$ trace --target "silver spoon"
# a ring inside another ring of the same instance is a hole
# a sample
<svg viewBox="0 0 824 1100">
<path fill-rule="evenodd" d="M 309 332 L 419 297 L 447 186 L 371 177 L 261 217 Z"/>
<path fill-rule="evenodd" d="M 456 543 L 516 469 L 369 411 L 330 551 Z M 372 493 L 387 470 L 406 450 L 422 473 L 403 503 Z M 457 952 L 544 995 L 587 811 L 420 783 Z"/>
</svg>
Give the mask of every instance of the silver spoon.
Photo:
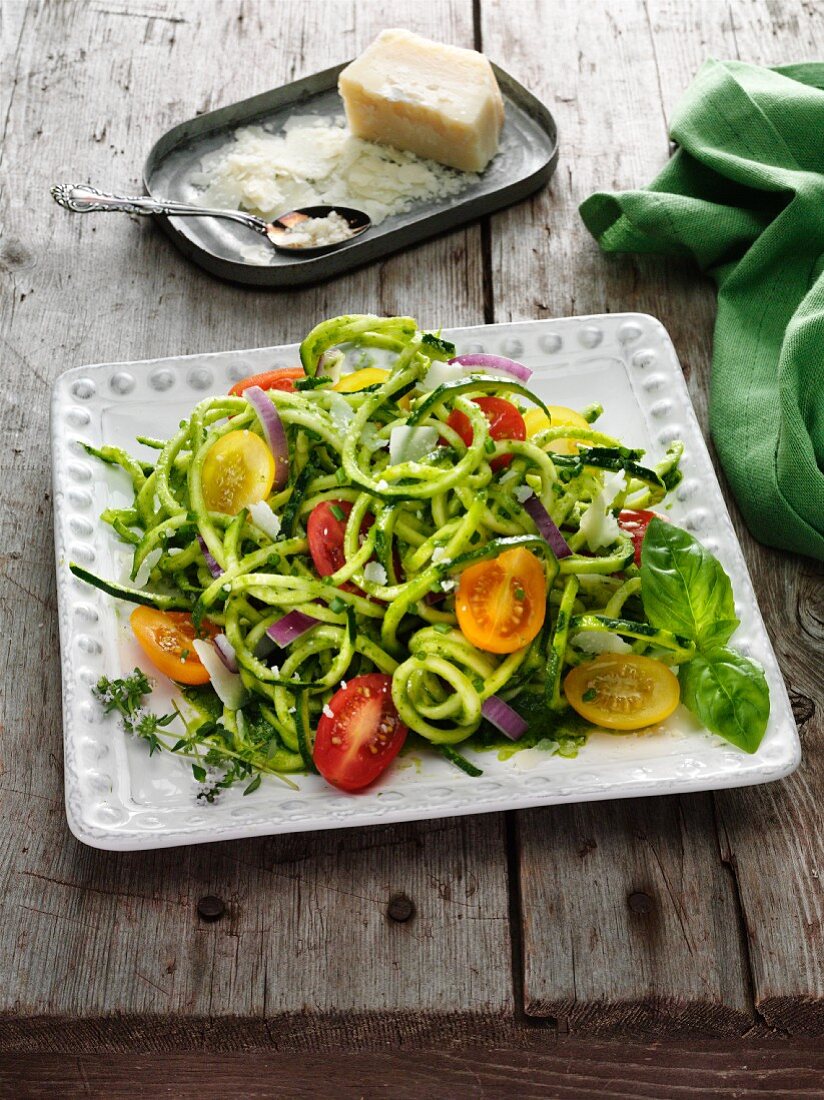
<svg viewBox="0 0 824 1100">
<path fill-rule="evenodd" d="M 51 187 L 52 198 L 64 209 L 79 213 L 117 211 L 140 215 L 215 217 L 237 222 L 267 238 L 276 250 L 304 256 L 315 256 L 337 248 L 371 228 L 371 219 L 364 211 L 336 205 L 319 205 L 296 209 L 280 215 L 271 222 L 242 211 L 211 209 L 188 203 L 140 196 L 128 197 L 105 193 L 89 185 L 72 185 L 62 184 Z M 299 244 L 300 236 L 295 230 L 303 220 L 324 218 L 334 211 L 348 223 L 349 235 L 332 243 L 313 246 Z M 295 237 L 294 243 L 290 243 L 290 237 Z"/>
</svg>

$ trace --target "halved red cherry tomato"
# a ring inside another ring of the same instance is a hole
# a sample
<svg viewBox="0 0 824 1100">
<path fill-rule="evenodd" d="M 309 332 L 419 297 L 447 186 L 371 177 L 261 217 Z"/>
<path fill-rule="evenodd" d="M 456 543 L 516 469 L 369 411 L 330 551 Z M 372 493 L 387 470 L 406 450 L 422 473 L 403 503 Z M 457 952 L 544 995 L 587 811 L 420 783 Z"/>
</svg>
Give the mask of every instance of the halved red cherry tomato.
<svg viewBox="0 0 824 1100">
<path fill-rule="evenodd" d="M 347 521 L 353 506 L 349 500 L 322 501 L 312 510 L 307 523 L 307 535 L 310 553 L 316 570 L 321 577 L 332 575 L 345 564 L 344 539 Z M 360 534 L 361 540 L 374 522 L 374 516 L 367 512 L 361 525 Z"/>
<path fill-rule="evenodd" d="M 229 394 L 233 396 L 240 396 L 249 387 L 256 386 L 264 390 L 280 390 L 290 392 L 295 392 L 295 381 L 306 377 L 302 367 L 283 368 L 257 374 L 240 380 L 231 387 Z"/>
<path fill-rule="evenodd" d="M 209 675 L 197 655 L 193 643 L 196 637 L 214 638 L 219 631 L 215 625 L 205 620 L 201 624 L 200 634 L 196 633 L 190 613 L 176 611 L 163 611 L 145 606 L 139 606 L 131 613 L 130 622 L 135 635 L 142 649 L 160 672 L 177 682 L 189 685 L 200 685 L 209 682 Z"/>
<path fill-rule="evenodd" d="M 627 509 L 620 512 L 618 518 L 618 523 L 623 532 L 631 538 L 634 546 L 635 564 L 641 566 L 641 549 L 648 526 L 652 519 L 656 517 L 657 513 L 646 510 L 635 510 Z"/>
<path fill-rule="evenodd" d="M 530 643 L 542 628 L 546 611 L 546 585 L 544 569 L 539 559 L 526 549 L 520 547 L 505 551 L 496 558 L 470 566 L 461 573 L 455 601 L 455 610 L 462 633 L 476 648 L 495 653 L 511 653 Z"/>
<path fill-rule="evenodd" d="M 329 576 L 345 565 L 344 541 L 346 525 L 352 509 L 352 503 L 345 500 L 320 502 L 312 511 L 307 522 L 307 536 L 310 554 L 319 576 Z M 361 523 L 359 538 L 361 543 L 374 522 L 374 516 L 367 512 Z M 402 578 L 402 568 L 396 546 L 392 551 L 396 578 Z M 365 594 L 353 582 L 345 582 L 340 586 L 343 590 L 361 595 Z"/>
<path fill-rule="evenodd" d="M 391 694 L 392 676 L 380 673 L 373 673 L 353 678 L 334 695 L 319 720 L 312 757 L 318 770 L 330 784 L 347 791 L 358 790 L 374 782 L 396 756 L 406 740 L 407 728 L 398 715 Z"/>
<path fill-rule="evenodd" d="M 496 441 L 507 439 L 522 441 L 526 439 L 526 427 L 523 416 L 513 404 L 505 399 L 494 397 L 480 397 L 472 399 L 481 409 L 489 422 L 491 438 Z M 450 414 L 446 422 L 461 438 L 468 447 L 472 442 L 473 434 L 469 418 L 459 410 L 455 409 Z M 503 454 L 495 457 L 490 463 L 491 468 L 496 471 L 504 468 L 511 463 L 513 456 L 509 454 Z"/>
</svg>

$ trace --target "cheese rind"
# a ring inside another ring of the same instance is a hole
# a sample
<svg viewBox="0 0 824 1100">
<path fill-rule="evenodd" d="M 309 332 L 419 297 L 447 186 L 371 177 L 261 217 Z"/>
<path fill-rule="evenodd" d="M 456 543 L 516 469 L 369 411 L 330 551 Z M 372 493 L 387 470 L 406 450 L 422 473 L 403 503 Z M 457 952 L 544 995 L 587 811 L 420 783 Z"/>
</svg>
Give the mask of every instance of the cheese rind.
<svg viewBox="0 0 824 1100">
<path fill-rule="evenodd" d="M 350 130 L 359 138 L 394 146 L 464 171 L 482 172 L 497 151 L 505 113 L 502 97 L 489 61 L 479 52 L 434 42 L 406 30 L 395 29 L 383 31 L 364 53 L 342 71 L 338 80 Z"/>
</svg>

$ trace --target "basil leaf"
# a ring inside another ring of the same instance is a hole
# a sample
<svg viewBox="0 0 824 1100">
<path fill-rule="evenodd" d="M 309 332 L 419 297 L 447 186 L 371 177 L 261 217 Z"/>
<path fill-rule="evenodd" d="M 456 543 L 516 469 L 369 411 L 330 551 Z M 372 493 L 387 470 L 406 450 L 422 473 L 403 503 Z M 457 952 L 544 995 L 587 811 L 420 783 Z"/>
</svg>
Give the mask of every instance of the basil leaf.
<svg viewBox="0 0 824 1100">
<path fill-rule="evenodd" d="M 667 629 L 695 641 L 700 649 L 706 650 L 725 644 L 740 624 L 735 615 L 731 583 L 719 561 L 687 532 L 656 517 L 650 523 L 642 544 L 641 563 L 641 594 L 645 612 L 650 623 L 657 628 Z"/>
<path fill-rule="evenodd" d="M 720 647 L 695 657 L 680 668 L 681 700 L 707 728 L 749 753 L 753 753 L 758 749 L 765 731 L 770 711 L 769 692 L 763 670 L 754 662 L 726 647 Z"/>
</svg>

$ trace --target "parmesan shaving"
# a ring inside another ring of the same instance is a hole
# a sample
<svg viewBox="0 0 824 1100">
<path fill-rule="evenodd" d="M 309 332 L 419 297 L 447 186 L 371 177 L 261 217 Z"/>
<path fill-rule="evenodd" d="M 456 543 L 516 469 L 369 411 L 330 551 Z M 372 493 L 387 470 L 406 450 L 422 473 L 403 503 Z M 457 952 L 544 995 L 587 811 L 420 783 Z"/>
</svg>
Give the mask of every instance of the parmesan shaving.
<svg viewBox="0 0 824 1100">
<path fill-rule="evenodd" d="M 261 126 L 247 126 L 236 131 L 232 143 L 204 156 L 199 172 L 189 180 L 200 192 L 196 200 L 204 206 L 246 210 L 270 220 L 292 209 L 323 204 L 355 207 L 367 212 L 375 225 L 418 204 L 454 196 L 479 179 L 476 173 L 461 172 L 408 152 L 354 138 L 345 126 L 343 117 L 293 116 L 278 133 L 269 132 Z"/>
</svg>

